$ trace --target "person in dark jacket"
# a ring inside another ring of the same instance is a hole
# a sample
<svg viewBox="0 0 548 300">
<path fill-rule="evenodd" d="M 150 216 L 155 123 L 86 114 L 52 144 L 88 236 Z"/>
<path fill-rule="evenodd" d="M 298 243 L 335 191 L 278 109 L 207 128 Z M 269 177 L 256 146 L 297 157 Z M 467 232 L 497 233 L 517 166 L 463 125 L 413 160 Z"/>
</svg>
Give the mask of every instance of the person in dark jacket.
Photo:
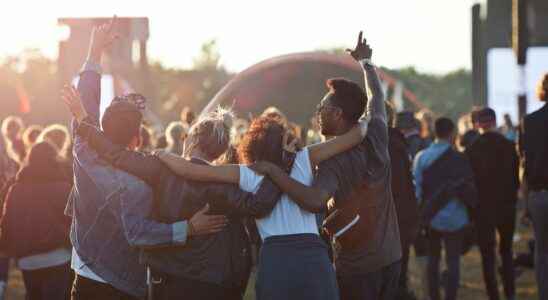
<svg viewBox="0 0 548 300">
<path fill-rule="evenodd" d="M 548 86 L 548 72 L 542 76 L 537 87 L 537 95 L 539 100 L 545 103 L 543 107 L 525 117 L 521 126 L 519 140 L 519 147 L 525 168 L 524 176 L 524 180 L 528 190 L 527 209 L 529 215 L 532 221 L 536 240 L 535 249 L 535 266 L 540 300 L 548 300 L 548 264 L 548 167 L 548 124 Z"/>
<path fill-rule="evenodd" d="M 407 142 L 408 146 L 408 152 L 413 160 L 418 152 L 426 148 L 430 144 L 425 139 L 421 137 L 421 130 L 419 121 L 414 116 L 413 112 L 409 111 L 402 111 L 404 112 L 399 112 L 396 116 L 394 124 L 395 128 L 399 130 L 404 136 Z"/>
<path fill-rule="evenodd" d="M 181 177 L 169 169 L 157 156 L 130 150 L 127 146 L 115 143 L 106 135 L 108 127 L 103 125 L 104 133 L 89 122 L 79 96 L 67 100 L 67 104 L 79 123 L 76 130 L 77 136 L 85 141 L 102 159 L 115 167 L 138 177 L 148 184 L 153 189 L 155 201 L 152 210 L 152 218 L 157 222 L 170 224 L 182 219 L 187 220 L 205 205 L 210 205 L 212 214 L 226 214 L 229 219 L 227 227 L 223 230 L 206 236 L 189 239 L 183 248 L 176 246 L 146 249 L 142 252 L 141 261 L 149 267 L 151 275 L 149 293 L 156 299 L 172 299 L 182 297 L 189 299 L 242 299 L 243 284 L 249 275 L 250 258 L 249 243 L 240 216 L 251 216 L 260 217 L 269 213 L 276 204 L 282 193 L 270 180 L 264 181 L 257 194 L 242 191 L 235 184 L 211 184 L 206 181 L 220 181 L 210 172 L 213 167 L 200 165 L 206 165 L 206 160 L 215 160 L 228 148 L 229 131 L 223 122 L 208 122 L 202 127 L 197 127 L 201 136 L 207 137 L 207 142 L 201 143 L 189 139 L 190 155 L 194 157 L 190 162 L 186 161 L 185 175 Z M 99 96 L 98 91 L 87 92 Z M 193 181 L 187 178 L 199 179 L 203 182 Z M 108 108 L 103 120 L 108 117 Z"/>
<path fill-rule="evenodd" d="M 392 178 L 392 193 L 397 214 L 402 248 L 402 265 L 400 277 L 400 282 L 398 295 L 398 299 L 409 299 L 414 298 L 407 284 L 408 279 L 407 277 L 410 249 L 411 244 L 415 241 L 418 231 L 418 221 L 419 213 L 417 200 L 415 194 L 415 189 L 411 170 L 412 166 L 411 158 L 408 151 L 409 147 L 404 135 L 397 129 L 390 126 L 388 130 L 389 142 L 388 150 L 390 155 Z M 393 124 L 393 109 L 389 102 L 387 102 L 387 107 L 388 125 Z"/>
<path fill-rule="evenodd" d="M 474 171 L 479 200 L 475 218 L 479 244 L 481 252 L 484 278 L 487 292 L 490 300 L 499 300 L 499 295 L 496 274 L 496 262 L 495 247 L 497 243 L 496 234 L 498 232 L 500 239 L 499 251 L 502 259 L 502 277 L 506 299 L 515 299 L 515 286 L 512 245 L 515 228 L 517 194 L 519 186 L 518 158 L 514 143 L 496 131 L 496 112 L 488 107 L 476 113 L 476 122 L 475 127 L 479 128 L 480 136 L 465 150 Z"/>
<path fill-rule="evenodd" d="M 47 142 L 41 142 L 32 147 L 27 158 L 26 164 L 17 175 L 15 183 L 11 186 L 7 195 L 1 223 L 2 236 L 0 240 L 1 246 L 8 255 L 17 259 L 17 265 L 22 271 L 28 300 L 43 300 L 67 299 L 71 279 L 69 263 L 71 256 L 69 238 L 70 219 L 64 215 L 64 210 L 71 187 L 64 174 L 55 147 Z"/>
</svg>

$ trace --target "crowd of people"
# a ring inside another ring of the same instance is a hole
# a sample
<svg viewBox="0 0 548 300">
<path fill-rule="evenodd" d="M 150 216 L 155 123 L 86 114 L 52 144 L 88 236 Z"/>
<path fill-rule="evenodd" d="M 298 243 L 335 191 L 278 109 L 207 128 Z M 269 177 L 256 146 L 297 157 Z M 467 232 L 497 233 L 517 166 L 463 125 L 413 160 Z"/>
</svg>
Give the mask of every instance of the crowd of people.
<svg viewBox="0 0 548 300">
<path fill-rule="evenodd" d="M 139 94 L 117 96 L 100 117 L 101 59 L 106 48 L 115 40 L 115 19 L 110 23 L 94 28 L 77 87 L 67 86 L 62 91 L 63 102 L 73 115 L 70 134 L 65 125 L 27 126 L 16 116 L 3 119 L 0 143 L 0 182 L 3 205 L 0 227 L 0 300 L 5 289 L 10 258 L 22 272 L 28 299 L 243 299 L 253 268 L 256 264 L 256 299 L 418 299 L 408 283 L 411 247 L 415 252 L 424 299 L 439 300 L 442 284 L 445 300 L 457 299 L 462 255 L 476 244 L 480 249 L 486 293 L 490 300 L 499 300 L 496 248 L 498 244 L 501 263 L 500 274 L 506 299 L 516 299 L 513 245 L 519 195 L 526 200 L 526 215 L 532 222 L 535 235 L 534 260 L 540 300 L 548 299 L 548 227 L 548 106 L 527 116 L 517 128 L 506 115 L 503 126 L 497 126 L 497 114 L 490 108 L 476 108 L 455 124 L 451 119 L 433 116 L 432 112 L 396 112 L 385 98 L 372 59 L 372 50 L 360 33 L 356 47 L 347 51 L 363 69 L 366 89 L 344 77 L 327 80 L 327 93 L 319 103 L 308 131 L 289 121 L 279 109 L 272 107 L 253 119 L 237 119 L 231 111 L 221 108 L 197 116 L 185 108 L 179 121 L 171 123 L 162 135 L 144 125 L 143 113 L 147 100 Z M 548 101 L 548 74 L 538 84 L 538 99 Z M 440 272 L 441 253 L 445 253 L 447 271 Z"/>
</svg>

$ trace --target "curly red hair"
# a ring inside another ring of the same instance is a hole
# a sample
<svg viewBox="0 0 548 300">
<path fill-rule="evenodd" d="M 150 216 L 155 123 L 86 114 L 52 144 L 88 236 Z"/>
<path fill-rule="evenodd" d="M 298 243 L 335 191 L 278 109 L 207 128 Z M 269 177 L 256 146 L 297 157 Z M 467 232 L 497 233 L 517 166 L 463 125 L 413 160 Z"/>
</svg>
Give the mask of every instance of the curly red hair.
<svg viewBox="0 0 548 300">
<path fill-rule="evenodd" d="M 278 118 L 264 117 L 258 117 L 252 121 L 248 130 L 244 135 L 238 147 L 238 154 L 240 163 L 248 164 L 260 161 L 267 161 L 275 164 L 279 166 L 283 166 L 283 137 L 286 131 L 286 129 L 283 124 Z"/>
</svg>

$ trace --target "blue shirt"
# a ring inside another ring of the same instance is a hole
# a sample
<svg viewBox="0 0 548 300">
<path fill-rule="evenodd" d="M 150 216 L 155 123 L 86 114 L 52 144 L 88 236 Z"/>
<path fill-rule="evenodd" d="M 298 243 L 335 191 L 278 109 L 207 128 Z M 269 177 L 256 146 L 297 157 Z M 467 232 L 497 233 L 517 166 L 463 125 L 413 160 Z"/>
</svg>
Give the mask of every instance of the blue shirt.
<svg viewBox="0 0 548 300">
<path fill-rule="evenodd" d="M 456 199 L 453 199 L 435 215 L 430 224 L 433 229 L 440 231 L 454 232 L 459 230 L 469 223 L 469 218 L 467 210 L 464 204 Z M 422 188 L 423 172 L 430 166 L 447 150 L 452 146 L 444 141 L 436 141 L 427 148 L 417 154 L 414 162 L 413 173 L 415 180 L 416 190 L 416 194 L 419 204 L 422 199 Z"/>
</svg>

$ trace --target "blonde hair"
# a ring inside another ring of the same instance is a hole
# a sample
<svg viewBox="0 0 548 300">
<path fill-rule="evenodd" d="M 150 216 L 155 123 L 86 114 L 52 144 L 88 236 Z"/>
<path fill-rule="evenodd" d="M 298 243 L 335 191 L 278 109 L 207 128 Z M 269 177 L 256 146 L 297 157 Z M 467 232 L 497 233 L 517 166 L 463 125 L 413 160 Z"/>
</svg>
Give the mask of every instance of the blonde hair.
<svg viewBox="0 0 548 300">
<path fill-rule="evenodd" d="M 187 134 L 189 130 L 188 125 L 180 121 L 174 121 L 169 124 L 165 131 L 166 140 L 168 145 L 167 148 L 168 151 L 175 154 L 181 155 L 183 150 L 183 144 L 182 137 Z"/>
<path fill-rule="evenodd" d="M 203 153 L 207 155 L 209 160 L 214 160 L 217 158 L 227 150 L 230 143 L 230 133 L 233 122 L 234 116 L 233 112 L 229 109 L 219 107 L 214 111 L 209 113 L 199 118 L 195 124 L 191 126 L 187 138 L 189 142 L 184 154 L 188 156 L 194 147 L 198 147 Z"/>
<path fill-rule="evenodd" d="M 46 127 L 41 133 L 35 143 L 40 143 L 45 141 L 49 142 L 55 146 L 58 151 L 59 155 L 64 158 L 66 157 L 68 149 L 70 145 L 70 135 L 67 127 L 60 124 L 54 124 Z"/>
</svg>

